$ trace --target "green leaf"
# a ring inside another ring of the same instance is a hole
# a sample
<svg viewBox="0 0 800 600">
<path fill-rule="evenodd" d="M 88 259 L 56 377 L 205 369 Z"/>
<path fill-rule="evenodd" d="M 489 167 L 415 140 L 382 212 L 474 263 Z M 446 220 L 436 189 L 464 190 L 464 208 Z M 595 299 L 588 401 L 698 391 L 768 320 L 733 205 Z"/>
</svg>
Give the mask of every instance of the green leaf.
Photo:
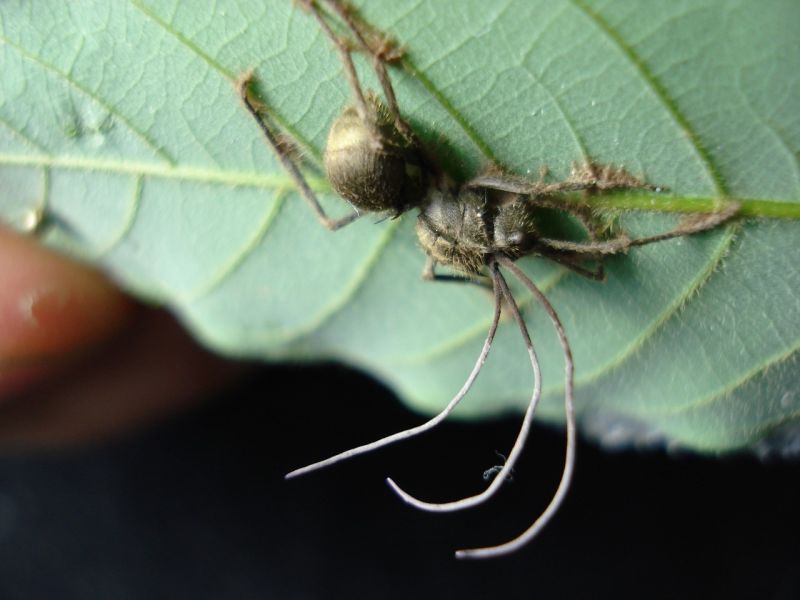
<svg viewBox="0 0 800 600">
<path fill-rule="evenodd" d="M 377 223 L 369 216 L 334 234 L 323 229 L 297 194 L 234 92 L 234 81 L 241 72 L 254 67 L 260 94 L 284 127 L 300 140 L 312 162 L 319 159 L 329 125 L 350 98 L 340 63 L 314 20 L 287 0 L 216 0 L 206 3 L 159 0 L 4 0 L 0 5 L 0 218 L 16 224 L 43 208 L 51 225 L 45 241 L 103 266 L 131 291 L 172 308 L 203 342 L 224 353 L 273 359 L 339 359 L 371 372 L 393 387 L 408 404 L 424 412 L 437 412 L 461 386 L 480 348 L 493 310 L 486 294 L 474 287 L 421 282 L 422 254 L 415 244 L 414 215 Z M 493 158 L 520 174 L 535 176 L 544 164 L 557 179 L 567 175 L 571 162 L 590 160 L 621 165 L 676 195 L 624 198 L 628 208 L 705 210 L 721 197 L 743 198 L 749 215 L 800 216 L 800 37 L 800 4 L 792 0 L 751 1 L 463 0 L 448 2 L 360 2 L 365 20 L 396 37 L 408 52 L 402 68 L 391 69 L 402 109 L 425 139 L 465 178 Z M 800 317 L 799 225 L 791 220 L 751 220 L 705 235 L 652 245 L 608 261 L 608 283 L 588 282 L 534 256 L 519 261 L 548 295 L 563 319 L 575 353 L 579 410 L 585 425 L 606 437 L 628 423 L 628 435 L 662 437 L 693 448 L 717 451 L 750 445 L 799 423 Z M 525 352 L 512 323 L 504 323 L 485 370 L 458 415 L 477 418 L 524 406 L 532 385 Z M 543 417 L 562 419 L 562 357 L 547 318 L 519 291 L 545 372 Z M 636 234 L 671 228 L 674 216 L 638 212 L 625 217 L 625 226 Z M 337 215 L 348 211 L 344 202 L 326 194 L 325 203 Z M 378 87 L 365 62 L 356 59 L 370 87 Z"/>
</svg>

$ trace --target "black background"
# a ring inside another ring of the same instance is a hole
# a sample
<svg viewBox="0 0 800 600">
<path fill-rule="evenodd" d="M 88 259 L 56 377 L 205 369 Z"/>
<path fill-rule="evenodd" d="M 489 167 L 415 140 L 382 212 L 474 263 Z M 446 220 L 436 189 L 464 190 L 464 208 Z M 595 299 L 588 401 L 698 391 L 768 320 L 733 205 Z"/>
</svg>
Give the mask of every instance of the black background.
<svg viewBox="0 0 800 600">
<path fill-rule="evenodd" d="M 556 485 L 563 458 L 563 431 L 537 428 L 512 481 L 489 505 L 451 515 L 422 514 L 400 503 L 382 481 L 389 473 L 408 489 L 430 500 L 448 500 L 480 489 L 483 471 L 496 461 L 495 451 L 510 447 L 519 418 L 479 424 L 448 423 L 423 437 L 294 481 L 283 482 L 284 472 L 351 446 L 420 422 L 374 381 L 342 368 L 326 367 L 263 368 L 244 382 L 188 413 L 124 439 L 76 451 L 0 457 L 0 599 L 315 598 L 786 598 L 800 598 L 800 466 L 796 463 L 761 464 L 749 455 L 713 460 L 689 456 L 669 457 L 661 452 L 608 454 L 585 442 L 579 447 L 578 470 L 568 500 L 554 521 L 524 551 L 507 558 L 481 562 L 456 562 L 452 550 L 504 541 L 525 528 L 543 509 Z"/>
</svg>

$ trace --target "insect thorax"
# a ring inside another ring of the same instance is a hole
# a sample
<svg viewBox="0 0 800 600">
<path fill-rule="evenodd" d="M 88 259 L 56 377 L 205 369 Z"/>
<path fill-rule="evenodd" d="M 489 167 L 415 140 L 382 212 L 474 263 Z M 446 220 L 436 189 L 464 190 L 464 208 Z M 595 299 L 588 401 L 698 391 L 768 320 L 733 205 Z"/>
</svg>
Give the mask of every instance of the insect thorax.
<svg viewBox="0 0 800 600">
<path fill-rule="evenodd" d="M 417 222 L 416 229 L 419 242 L 426 253 L 437 262 L 468 274 L 476 274 L 480 272 L 489 254 L 498 252 L 515 259 L 533 246 L 538 235 L 532 207 L 519 195 L 501 202 L 486 190 L 462 189 L 457 196 L 438 189 L 429 192 Z"/>
</svg>

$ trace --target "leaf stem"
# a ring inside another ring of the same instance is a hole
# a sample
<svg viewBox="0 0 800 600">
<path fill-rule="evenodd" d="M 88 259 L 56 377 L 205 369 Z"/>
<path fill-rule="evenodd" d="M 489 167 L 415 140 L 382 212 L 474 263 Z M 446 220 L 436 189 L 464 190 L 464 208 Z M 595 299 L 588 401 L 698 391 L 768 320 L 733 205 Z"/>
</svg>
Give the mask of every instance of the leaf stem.
<svg viewBox="0 0 800 600">
<path fill-rule="evenodd" d="M 578 196 L 565 196 L 565 202 L 598 209 L 676 213 L 708 213 L 717 210 L 723 198 L 670 195 L 657 195 L 627 192 L 629 193 L 614 193 L 595 196 L 588 200 Z M 748 218 L 800 219 L 800 202 L 759 199 L 748 199 L 730 198 L 741 203 L 740 216 Z"/>
</svg>

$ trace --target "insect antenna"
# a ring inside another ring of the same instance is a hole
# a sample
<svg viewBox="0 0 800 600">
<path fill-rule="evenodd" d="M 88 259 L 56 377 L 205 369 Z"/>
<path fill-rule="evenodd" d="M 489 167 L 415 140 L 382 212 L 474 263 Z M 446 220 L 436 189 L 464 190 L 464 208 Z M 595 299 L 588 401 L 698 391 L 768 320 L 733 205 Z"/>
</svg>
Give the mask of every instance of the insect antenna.
<svg viewBox="0 0 800 600">
<path fill-rule="evenodd" d="M 536 297 L 547 313 L 557 333 L 565 357 L 565 405 L 567 438 L 565 462 L 560 483 L 549 504 L 529 528 L 512 540 L 495 546 L 462 550 L 456 551 L 456 557 L 472 559 L 497 557 L 515 552 L 533 539 L 549 521 L 561 505 L 569 488 L 574 470 L 576 447 L 576 429 L 574 403 L 574 385 L 572 353 L 562 325 L 556 312 L 545 296 L 527 276 L 507 257 L 500 255 L 496 260 L 509 270 Z"/>
<path fill-rule="evenodd" d="M 495 290 L 499 287 L 506 303 L 518 325 L 527 349 L 534 375 L 534 386 L 531 398 L 515 442 L 505 462 L 489 485 L 481 493 L 454 501 L 442 503 L 431 503 L 422 501 L 404 491 L 390 477 L 386 480 L 392 490 L 400 496 L 402 500 L 418 509 L 434 512 L 452 512 L 476 506 L 491 498 L 506 481 L 525 445 L 537 406 L 541 397 L 541 375 L 540 366 L 528 331 L 515 300 L 503 276 L 500 272 L 495 257 L 491 257 L 489 265 Z"/>
<path fill-rule="evenodd" d="M 448 416 L 468 393 L 481 370 L 489 354 L 499 323 L 502 305 L 502 289 L 499 283 L 501 277 L 496 264 L 489 268 L 492 275 L 494 295 L 494 316 L 479 356 L 471 372 L 462 387 L 441 412 L 426 422 L 418 426 L 401 431 L 367 444 L 356 447 L 323 460 L 292 471 L 285 475 L 285 479 L 290 479 L 337 463 L 342 461 L 418 435 L 432 429 Z"/>
</svg>

